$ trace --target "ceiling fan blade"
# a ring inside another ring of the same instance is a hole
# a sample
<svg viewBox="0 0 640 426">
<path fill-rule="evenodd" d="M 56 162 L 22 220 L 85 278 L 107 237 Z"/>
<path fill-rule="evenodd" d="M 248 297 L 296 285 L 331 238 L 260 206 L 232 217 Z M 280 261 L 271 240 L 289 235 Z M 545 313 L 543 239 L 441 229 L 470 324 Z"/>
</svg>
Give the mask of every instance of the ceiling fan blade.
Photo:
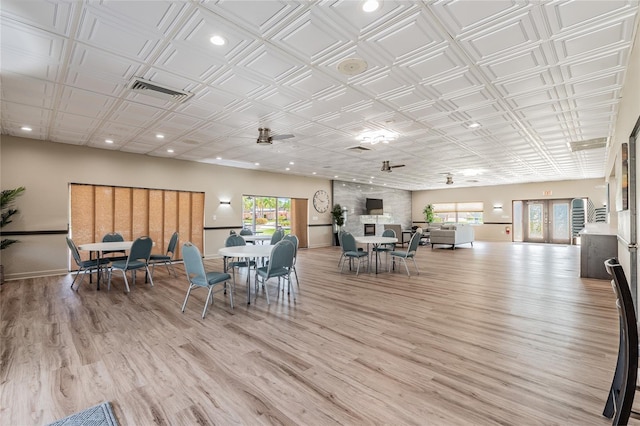
<svg viewBox="0 0 640 426">
<path fill-rule="evenodd" d="M 280 140 L 292 138 L 295 136 L 292 134 L 283 134 L 281 135 L 275 135 L 270 138 L 273 140 Z"/>
<path fill-rule="evenodd" d="M 403 164 L 399 164 L 401 165 L 395 165 L 389 167 L 392 168 L 405 167 L 405 165 Z"/>
</svg>

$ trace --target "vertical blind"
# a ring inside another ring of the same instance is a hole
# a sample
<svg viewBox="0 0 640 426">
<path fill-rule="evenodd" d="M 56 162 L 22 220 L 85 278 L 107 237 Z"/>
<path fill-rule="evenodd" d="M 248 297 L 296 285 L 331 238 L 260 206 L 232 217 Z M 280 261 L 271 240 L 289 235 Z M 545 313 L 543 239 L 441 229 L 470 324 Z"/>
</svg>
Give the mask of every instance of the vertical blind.
<svg viewBox="0 0 640 426">
<path fill-rule="evenodd" d="M 204 202 L 204 193 L 198 192 L 79 184 L 70 184 L 70 223 L 71 235 L 76 245 L 101 241 L 105 233 L 116 232 L 122 234 L 125 240 L 132 240 L 141 236 L 149 236 L 155 243 L 152 253 L 165 254 L 172 234 L 177 231 L 180 237 L 175 258 L 181 258 L 181 244 L 189 240 L 203 252 Z M 81 253 L 84 258 L 88 258 L 88 253 Z"/>
</svg>

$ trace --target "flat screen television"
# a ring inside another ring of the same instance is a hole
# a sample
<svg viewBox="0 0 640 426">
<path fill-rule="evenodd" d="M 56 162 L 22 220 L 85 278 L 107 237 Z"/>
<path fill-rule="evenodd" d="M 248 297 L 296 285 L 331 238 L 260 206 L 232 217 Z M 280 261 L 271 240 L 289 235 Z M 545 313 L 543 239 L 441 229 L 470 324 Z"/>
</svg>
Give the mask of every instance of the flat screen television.
<svg viewBox="0 0 640 426">
<path fill-rule="evenodd" d="M 383 208 L 383 200 L 379 199 L 367 198 L 366 201 L 366 209 L 371 215 L 373 211 L 374 213 L 372 214 L 382 214 Z"/>
</svg>

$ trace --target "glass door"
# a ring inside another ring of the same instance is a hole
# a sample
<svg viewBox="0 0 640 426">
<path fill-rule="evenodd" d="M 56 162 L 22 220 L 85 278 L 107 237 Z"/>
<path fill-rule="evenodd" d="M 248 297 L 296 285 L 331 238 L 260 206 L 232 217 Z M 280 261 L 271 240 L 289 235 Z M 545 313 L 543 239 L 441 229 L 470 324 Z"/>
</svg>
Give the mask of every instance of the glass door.
<svg viewBox="0 0 640 426">
<path fill-rule="evenodd" d="M 523 227 L 524 235 L 523 241 L 528 242 L 552 243 L 561 244 L 570 244 L 571 240 L 570 227 L 570 200 L 530 200 L 525 203 L 526 207 L 523 213 Z"/>
</svg>

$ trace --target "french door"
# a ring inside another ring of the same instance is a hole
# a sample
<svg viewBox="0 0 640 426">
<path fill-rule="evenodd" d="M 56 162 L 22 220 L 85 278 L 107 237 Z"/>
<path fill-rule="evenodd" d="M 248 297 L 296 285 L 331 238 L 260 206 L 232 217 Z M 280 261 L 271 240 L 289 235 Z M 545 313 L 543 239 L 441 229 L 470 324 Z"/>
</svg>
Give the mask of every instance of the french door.
<svg viewBox="0 0 640 426">
<path fill-rule="evenodd" d="M 523 237 L 523 241 L 528 242 L 567 244 L 571 243 L 570 205 L 571 199 L 556 199 L 554 200 L 530 200 L 524 201 L 524 209 L 522 209 Z"/>
</svg>

